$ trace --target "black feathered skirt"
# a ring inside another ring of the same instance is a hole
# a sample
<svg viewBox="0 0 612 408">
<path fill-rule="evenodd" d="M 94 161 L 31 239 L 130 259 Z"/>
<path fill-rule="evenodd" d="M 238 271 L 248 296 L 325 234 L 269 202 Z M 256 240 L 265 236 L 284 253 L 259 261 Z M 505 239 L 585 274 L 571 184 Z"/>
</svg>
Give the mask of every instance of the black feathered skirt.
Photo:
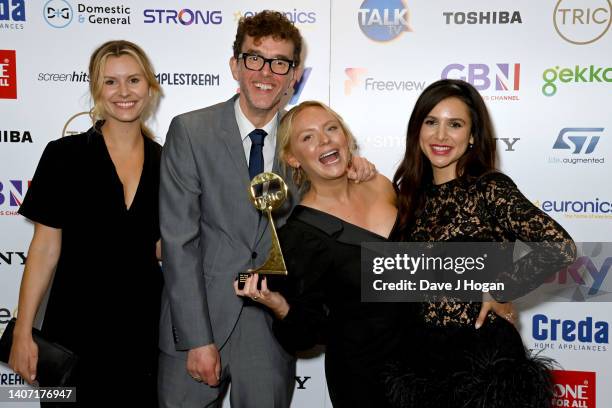
<svg viewBox="0 0 612 408">
<path fill-rule="evenodd" d="M 471 326 L 435 327 L 417 327 L 410 336 L 411 342 L 402 361 L 393 365 L 385 377 L 387 394 L 393 406 L 399 408 L 545 408 L 551 407 L 552 389 L 550 373 L 554 360 L 532 355 L 524 346 L 517 329 L 505 320 L 498 318 L 487 322 L 478 330 Z"/>
</svg>

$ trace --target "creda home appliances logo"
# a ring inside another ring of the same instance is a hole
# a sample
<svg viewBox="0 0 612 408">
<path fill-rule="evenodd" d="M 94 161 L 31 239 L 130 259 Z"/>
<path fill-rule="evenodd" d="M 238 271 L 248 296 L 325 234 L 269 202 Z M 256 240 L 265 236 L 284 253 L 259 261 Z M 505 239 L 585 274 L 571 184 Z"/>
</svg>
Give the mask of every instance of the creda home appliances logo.
<svg viewBox="0 0 612 408">
<path fill-rule="evenodd" d="M 387 42 L 398 38 L 402 33 L 413 31 L 410 21 L 410 12 L 407 6 L 403 0 L 364 0 L 358 11 L 358 24 L 361 30 L 369 39 L 379 42 Z"/>
<path fill-rule="evenodd" d="M 532 330 L 533 348 L 539 350 L 551 349 L 572 352 L 588 351 L 591 352 L 607 352 L 609 343 L 609 324 L 608 321 L 598 320 L 591 316 L 587 316 L 578 320 L 556 316 L 551 316 L 541 313 L 535 314 L 532 318 Z"/>
<path fill-rule="evenodd" d="M 603 38 L 609 30 L 612 22 L 612 2 L 609 0 L 559 0 L 554 8 L 553 17 L 554 28 L 559 36 L 564 40 L 572 44 L 579 45 L 584 45 L 593 43 Z"/>
<path fill-rule="evenodd" d="M 25 0 L 0 0 L 0 29 L 16 30 L 20 30 L 24 28 L 24 23 L 26 20 Z"/>
</svg>

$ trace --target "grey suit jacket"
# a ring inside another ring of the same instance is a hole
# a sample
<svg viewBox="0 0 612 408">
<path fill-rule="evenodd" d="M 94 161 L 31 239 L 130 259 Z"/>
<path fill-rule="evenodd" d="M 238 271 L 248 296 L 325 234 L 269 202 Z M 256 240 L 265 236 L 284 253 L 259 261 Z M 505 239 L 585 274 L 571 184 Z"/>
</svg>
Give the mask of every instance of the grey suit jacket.
<svg viewBox="0 0 612 408">
<path fill-rule="evenodd" d="M 162 152 L 160 179 L 160 222 L 163 250 L 163 270 L 165 287 L 163 292 L 160 328 L 160 348 L 167 353 L 187 350 L 214 342 L 220 348 L 227 340 L 238 318 L 244 301 L 233 292 L 233 281 L 238 273 L 263 264 L 271 244 L 267 218 L 259 213 L 250 202 L 248 194 L 249 181 L 248 168 L 234 110 L 236 95 L 226 102 L 177 116 L 172 120 Z M 293 183 L 285 177 L 291 192 L 284 208 L 275 214 L 277 227 L 283 223 L 298 199 Z M 274 171 L 279 172 L 278 158 L 275 157 Z"/>
</svg>

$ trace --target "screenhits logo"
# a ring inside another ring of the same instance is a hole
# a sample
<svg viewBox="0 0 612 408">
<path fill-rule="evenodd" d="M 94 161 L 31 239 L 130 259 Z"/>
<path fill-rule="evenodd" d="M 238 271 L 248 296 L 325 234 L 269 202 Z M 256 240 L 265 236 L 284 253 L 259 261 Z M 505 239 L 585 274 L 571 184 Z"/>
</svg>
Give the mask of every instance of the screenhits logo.
<svg viewBox="0 0 612 408">
<path fill-rule="evenodd" d="M 15 50 L 0 50 L 0 99 L 17 99 L 17 84 L 16 61 L 16 54 Z"/>
<path fill-rule="evenodd" d="M 364 0 L 358 12 L 358 23 L 361 30 L 369 39 L 379 42 L 387 42 L 398 38 L 402 33 L 413 31 L 410 22 L 410 12 L 403 0 Z"/>
<path fill-rule="evenodd" d="M 483 99 L 491 101 L 515 101 L 519 100 L 518 93 L 520 86 L 521 67 L 520 63 L 498 63 L 491 66 L 483 63 L 474 63 L 465 65 L 457 63 L 447 65 L 442 71 L 441 76 L 442 79 L 458 79 L 471 83 L 478 91 L 493 91 L 494 95 L 483 95 Z"/>
<path fill-rule="evenodd" d="M 596 407 L 596 372 L 552 370 L 553 394 L 552 407 L 565 407 L 592 408 Z"/>
<path fill-rule="evenodd" d="M 0 0 L 0 29 L 8 29 L 15 30 L 24 28 L 24 22 L 26 21 L 25 4 L 25 0 Z"/>
<path fill-rule="evenodd" d="M 560 156 L 552 156 L 548 158 L 548 163 L 553 164 L 567 164 L 571 165 L 582 164 L 605 164 L 605 156 L 597 157 L 592 156 L 596 149 L 605 129 L 601 127 L 576 127 L 574 128 L 563 128 L 559 133 L 552 147 L 553 150 L 559 153 L 565 153 L 570 155 Z"/>
<path fill-rule="evenodd" d="M 612 9 L 612 3 L 607 0 L 559 0 L 554 8 L 553 17 L 554 28 L 559 36 L 564 40 L 572 44 L 579 45 L 584 45 L 594 43 L 603 37 L 608 32 L 611 23 Z"/>
</svg>

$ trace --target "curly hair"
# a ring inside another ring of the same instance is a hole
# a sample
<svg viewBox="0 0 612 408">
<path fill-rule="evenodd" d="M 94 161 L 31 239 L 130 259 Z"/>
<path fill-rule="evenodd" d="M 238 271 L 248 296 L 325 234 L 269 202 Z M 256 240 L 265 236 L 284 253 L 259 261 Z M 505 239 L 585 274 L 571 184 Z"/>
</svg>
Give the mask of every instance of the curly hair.
<svg viewBox="0 0 612 408">
<path fill-rule="evenodd" d="M 235 40 L 233 44 L 233 56 L 237 59 L 242 50 L 242 46 L 247 35 L 253 38 L 257 42 L 262 38 L 267 37 L 271 37 L 276 40 L 285 40 L 294 44 L 294 51 L 293 60 L 298 67 L 301 61 L 302 44 L 303 40 L 299 31 L 289 19 L 279 11 L 264 10 L 254 15 L 247 17 L 242 17 L 239 22 Z"/>
</svg>

